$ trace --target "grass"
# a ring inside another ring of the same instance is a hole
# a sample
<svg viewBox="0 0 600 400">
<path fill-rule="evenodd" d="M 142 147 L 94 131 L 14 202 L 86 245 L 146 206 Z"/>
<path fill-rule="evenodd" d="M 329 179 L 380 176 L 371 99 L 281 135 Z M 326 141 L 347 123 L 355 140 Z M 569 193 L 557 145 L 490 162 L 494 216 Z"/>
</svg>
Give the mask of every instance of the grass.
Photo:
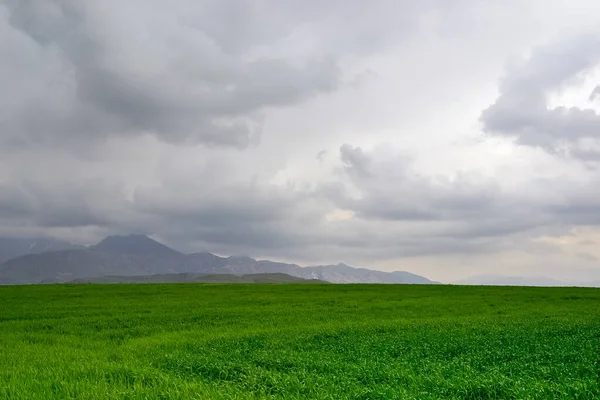
<svg viewBox="0 0 600 400">
<path fill-rule="evenodd" d="M 600 289 L 385 285 L 201 284 L 158 284 L 154 285 L 61 285 L 0 287 L 0 399 L 462 399 L 600 399 Z"/>
</svg>

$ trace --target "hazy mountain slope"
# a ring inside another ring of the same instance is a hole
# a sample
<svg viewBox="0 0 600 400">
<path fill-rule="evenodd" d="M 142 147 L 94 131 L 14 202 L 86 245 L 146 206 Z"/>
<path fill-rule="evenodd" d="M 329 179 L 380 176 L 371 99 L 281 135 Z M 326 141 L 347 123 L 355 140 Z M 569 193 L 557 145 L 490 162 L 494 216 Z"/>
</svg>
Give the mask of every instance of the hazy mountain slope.
<svg viewBox="0 0 600 400">
<path fill-rule="evenodd" d="M 294 275 L 308 279 L 318 279 L 338 283 L 398 283 L 425 284 L 438 283 L 429 280 L 421 276 L 402 271 L 388 272 L 379 271 L 362 268 L 354 268 L 344 264 L 340 263 L 336 265 L 319 266 L 300 268 Z"/>
<path fill-rule="evenodd" d="M 182 261 L 186 257 L 182 255 L 166 257 L 152 254 L 134 254 L 112 253 L 90 249 L 55 252 L 23 256 L 8 261 L 0 266 L 0 282 L 22 283 L 55 282 L 62 282 L 74 279 L 110 275 L 146 275 L 164 273 L 176 273 L 185 272 Z"/>
<path fill-rule="evenodd" d="M 24 255 L 55 251 L 79 249 L 83 248 L 82 246 L 78 246 L 65 241 L 42 238 L 33 239 L 11 238 L 0 238 L 0 263 Z"/>
<path fill-rule="evenodd" d="M 118 254 L 140 254 L 160 256 L 164 257 L 173 256 L 180 256 L 184 255 L 144 235 L 138 235 L 132 234 L 125 236 L 108 236 L 96 245 L 91 248 L 95 250 Z"/>
<path fill-rule="evenodd" d="M 16 283 L 63 282 L 80 278 L 95 277 L 109 275 L 144 275 L 187 272 L 184 261 L 187 256 L 142 235 L 131 235 L 127 236 L 110 236 L 103 240 L 98 245 L 77 250 L 69 250 L 28 255 L 9 260 L 0 266 L 0 283 Z"/>
<path fill-rule="evenodd" d="M 335 283 L 434 283 L 423 277 L 405 272 L 386 272 L 350 267 L 344 264 L 325 266 L 303 267 L 293 264 L 280 263 L 263 260 L 258 261 L 248 257 L 233 256 L 225 258 L 208 253 L 183 254 L 143 235 L 130 235 L 128 236 L 110 236 L 94 246 L 87 248 L 21 256 L 0 264 L 0 283 L 11 284 L 62 282 L 108 276 L 140 276 L 188 273 L 197 274 L 227 274 L 238 275 L 279 273 L 305 279 L 317 279 Z"/>
<path fill-rule="evenodd" d="M 164 274 L 136 276 L 107 276 L 94 278 L 74 280 L 68 283 L 185 283 L 189 282 L 208 283 L 327 283 L 327 282 L 316 280 L 309 280 L 291 276 L 286 274 L 280 273 L 250 274 L 243 275 L 223 274 L 212 274 L 212 275 L 188 273 L 182 273 L 180 274 Z"/>
<path fill-rule="evenodd" d="M 279 272 L 306 279 L 317 279 L 335 283 L 400 283 L 425 284 L 438 283 L 429 280 L 421 276 L 402 271 L 388 272 L 378 271 L 361 268 L 354 268 L 341 263 L 336 265 L 303 267 L 293 264 L 280 263 L 263 260 L 257 261 L 248 257 L 230 257 L 221 260 L 219 266 L 222 273 L 242 274 L 247 273 L 253 274 L 258 273 L 272 273 Z"/>
</svg>

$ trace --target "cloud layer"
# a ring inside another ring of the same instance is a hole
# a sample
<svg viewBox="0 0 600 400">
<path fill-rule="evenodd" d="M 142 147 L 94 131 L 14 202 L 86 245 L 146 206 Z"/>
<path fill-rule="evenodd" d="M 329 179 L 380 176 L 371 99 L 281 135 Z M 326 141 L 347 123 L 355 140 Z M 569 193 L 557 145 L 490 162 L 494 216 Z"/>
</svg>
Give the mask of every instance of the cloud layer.
<svg viewBox="0 0 600 400">
<path fill-rule="evenodd" d="M 466 0 L 450 4 L 444 1 L 381 1 L 366 9 L 362 2 L 220 1 L 178 1 L 169 6 L 157 1 L 104 2 L 0 0 L 0 154 L 0 236 L 56 236 L 88 245 L 110 233 L 149 233 L 182 250 L 252 255 L 302 263 L 343 262 L 384 269 L 401 269 L 448 281 L 472 275 L 513 271 L 559 278 L 598 279 L 600 254 L 592 244 L 600 239 L 600 173 L 597 168 L 600 151 L 600 16 L 596 2 L 533 1 L 526 7 L 511 0 L 494 6 Z"/>
</svg>

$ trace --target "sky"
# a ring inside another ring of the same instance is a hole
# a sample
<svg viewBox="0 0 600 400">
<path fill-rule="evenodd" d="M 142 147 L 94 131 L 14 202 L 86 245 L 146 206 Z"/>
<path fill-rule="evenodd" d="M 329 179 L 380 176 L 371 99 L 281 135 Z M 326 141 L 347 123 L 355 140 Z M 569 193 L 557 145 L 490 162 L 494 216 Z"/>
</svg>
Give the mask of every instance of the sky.
<svg viewBox="0 0 600 400">
<path fill-rule="evenodd" d="M 476 275 L 541 276 L 572 282 L 600 280 L 600 2 L 593 0 L 544 0 L 488 2 L 461 0 L 294 1 L 290 0 L 104 0 L 0 0 L 0 237 L 55 237 L 88 245 L 109 234 L 144 233 L 185 252 L 204 251 L 313 265 L 340 262 L 384 271 L 405 270 L 447 283 Z"/>
</svg>

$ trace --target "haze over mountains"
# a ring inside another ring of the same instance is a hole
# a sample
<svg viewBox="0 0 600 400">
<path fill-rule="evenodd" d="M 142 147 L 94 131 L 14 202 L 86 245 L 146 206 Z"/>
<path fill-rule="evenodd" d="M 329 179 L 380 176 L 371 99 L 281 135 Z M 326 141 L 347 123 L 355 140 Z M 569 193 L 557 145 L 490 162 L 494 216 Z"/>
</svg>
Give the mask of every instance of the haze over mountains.
<svg viewBox="0 0 600 400">
<path fill-rule="evenodd" d="M 502 286 L 529 286 L 552 287 L 574 286 L 587 287 L 600 287 L 600 281 L 578 282 L 567 282 L 542 276 L 523 277 L 517 276 L 482 275 L 478 275 L 472 277 L 454 282 L 455 284 L 468 285 L 479 285 Z"/>
<path fill-rule="evenodd" d="M 222 257 L 206 252 L 187 254 L 181 253 L 143 235 L 130 235 L 126 236 L 109 236 L 96 245 L 88 247 L 79 247 L 57 242 L 50 250 L 58 249 L 58 251 L 40 251 L 46 247 L 40 246 L 31 248 L 23 244 L 12 248 L 12 253 L 7 252 L 0 255 L 6 258 L 20 249 L 24 254 L 7 260 L 0 265 L 0 284 L 60 283 L 80 280 L 99 281 L 91 278 L 116 277 L 163 275 L 172 280 L 174 274 L 218 275 L 283 274 L 305 279 L 315 279 L 336 283 L 397 283 L 426 284 L 437 283 L 421 276 L 402 271 L 385 272 L 353 267 L 340 263 L 336 265 L 301 267 L 297 265 L 254 259 L 242 256 Z"/>
<path fill-rule="evenodd" d="M 109 276 L 74 280 L 66 283 L 99 283 L 103 284 L 116 283 L 328 283 L 328 282 L 312 279 L 305 279 L 296 277 L 281 273 L 265 273 L 241 275 L 225 274 L 217 274 L 213 275 L 207 274 L 183 273 L 179 274 L 167 274 L 145 275 L 123 276 Z"/>
<path fill-rule="evenodd" d="M 107 237 L 94 246 L 85 247 L 54 239 L 43 238 L 33 239 L 0 238 L 0 284 L 19 284 L 85 282 L 112 283 L 121 282 L 299 282 L 303 280 L 317 280 L 335 283 L 365 283 L 426 284 L 439 283 L 418 275 L 403 271 L 387 272 L 353 267 L 343 264 L 303 267 L 293 264 L 259 260 L 244 256 L 221 257 L 207 252 L 184 254 L 143 235 L 118 236 Z M 468 285 L 537 286 L 579 286 L 600 287 L 600 282 L 565 282 L 541 276 L 529 277 L 490 275 L 478 275 L 452 283 Z"/>
<path fill-rule="evenodd" d="M 2 263 L 9 260 L 23 255 L 66 250 L 82 249 L 85 247 L 72 244 L 68 242 L 54 239 L 44 238 L 25 239 L 19 238 L 0 238 L 0 263 Z"/>
</svg>

